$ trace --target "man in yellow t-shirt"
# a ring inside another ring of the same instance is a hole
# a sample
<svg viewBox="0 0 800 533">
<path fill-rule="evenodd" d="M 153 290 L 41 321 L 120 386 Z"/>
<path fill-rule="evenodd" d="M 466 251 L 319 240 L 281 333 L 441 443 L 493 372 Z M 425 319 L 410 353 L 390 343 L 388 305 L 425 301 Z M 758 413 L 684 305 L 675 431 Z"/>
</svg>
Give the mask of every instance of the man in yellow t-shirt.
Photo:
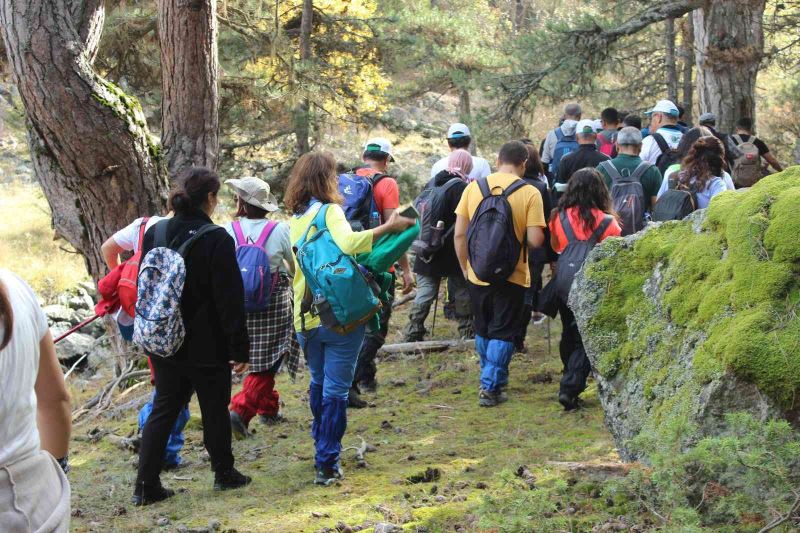
<svg viewBox="0 0 800 533">
<path fill-rule="evenodd" d="M 514 349 L 514 336 L 519 331 L 523 313 L 525 289 L 530 286 L 527 248 L 521 244 L 519 257 L 513 271 L 507 279 L 500 282 L 488 283 L 478 278 L 469 262 L 469 244 L 467 240 L 467 230 L 473 217 L 484 197 L 478 180 L 467 186 L 455 211 L 457 216 L 454 233 L 456 252 L 464 275 L 468 282 L 476 335 L 475 342 L 481 365 L 479 404 L 486 407 L 491 407 L 508 400 L 503 388 L 508 384 L 508 368 Z M 528 248 L 536 248 L 543 245 L 545 222 L 541 195 L 533 186 L 526 184 L 506 196 L 511 209 L 515 236 L 520 243 L 527 243 Z M 528 153 L 526 146 L 519 141 L 511 141 L 501 147 L 497 161 L 498 171 L 486 178 L 491 194 L 498 195 L 521 179 L 524 174 Z"/>
</svg>

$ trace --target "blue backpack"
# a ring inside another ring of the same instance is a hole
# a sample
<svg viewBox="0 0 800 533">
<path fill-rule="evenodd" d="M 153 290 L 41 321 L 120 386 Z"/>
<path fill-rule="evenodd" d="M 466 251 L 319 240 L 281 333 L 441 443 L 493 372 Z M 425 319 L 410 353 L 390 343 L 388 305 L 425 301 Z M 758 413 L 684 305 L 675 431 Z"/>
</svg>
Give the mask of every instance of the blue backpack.
<svg viewBox="0 0 800 533">
<path fill-rule="evenodd" d="M 361 231 L 374 228 L 380 225 L 380 216 L 374 199 L 373 190 L 379 181 L 388 176 L 378 173 L 370 177 L 358 175 L 352 172 L 339 175 L 338 182 L 339 191 L 344 200 L 343 208 L 347 219 L 354 231 Z"/>
<path fill-rule="evenodd" d="M 579 149 L 579 145 L 576 139 L 575 135 L 565 135 L 561 129 L 561 127 L 554 129 L 557 138 L 557 142 L 554 149 L 554 153 L 549 165 L 549 170 L 553 179 L 553 183 L 557 182 L 558 173 L 558 169 L 561 159 L 566 155 Z"/>
<path fill-rule="evenodd" d="M 244 287 L 245 301 L 245 310 L 249 313 L 266 311 L 277 279 L 278 271 L 271 274 L 270 269 L 270 260 L 264 247 L 273 230 L 278 226 L 276 221 L 268 221 L 257 240 L 249 243 L 243 232 L 239 220 L 232 222 L 232 227 L 237 241 L 236 256 L 241 274 Z"/>
<path fill-rule="evenodd" d="M 353 257 L 343 252 L 336 243 L 326 226 L 326 215 L 329 204 L 323 205 L 317 201 L 317 213 L 301 238 L 295 245 L 297 263 L 306 280 L 306 291 L 301 308 L 302 331 L 305 331 L 304 314 L 309 311 L 314 315 L 319 317 L 323 326 L 341 335 L 346 335 L 367 322 L 382 308 L 374 290 L 374 283 L 370 283 L 366 276 L 366 269 L 362 270 Z M 312 227 L 316 232 L 309 237 Z"/>
</svg>

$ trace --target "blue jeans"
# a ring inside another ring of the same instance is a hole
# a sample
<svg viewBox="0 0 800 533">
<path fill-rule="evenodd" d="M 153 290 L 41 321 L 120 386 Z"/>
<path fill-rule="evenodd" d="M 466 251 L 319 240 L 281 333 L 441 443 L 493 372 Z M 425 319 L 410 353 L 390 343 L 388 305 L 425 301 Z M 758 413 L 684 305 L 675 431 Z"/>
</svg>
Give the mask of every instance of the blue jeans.
<svg viewBox="0 0 800 533">
<path fill-rule="evenodd" d="M 314 418 L 311 431 L 316 450 L 315 461 L 317 468 L 331 468 L 338 464 L 341 448 L 341 440 L 346 430 L 347 420 L 346 414 L 349 389 L 352 385 L 359 352 L 365 336 L 365 325 L 346 335 L 340 335 L 320 326 L 304 333 L 297 333 L 298 341 L 304 352 L 311 377 L 309 392 L 310 407 Z"/>
<path fill-rule="evenodd" d="M 188 403 L 180 412 L 173 428 L 169 436 L 164 456 L 164 466 L 176 466 L 181 464 L 181 459 L 179 454 L 185 442 L 183 431 L 190 418 Z M 138 418 L 140 432 L 142 430 L 152 411 L 156 395 L 154 391 L 150 402 L 146 403 L 141 409 Z"/>
</svg>

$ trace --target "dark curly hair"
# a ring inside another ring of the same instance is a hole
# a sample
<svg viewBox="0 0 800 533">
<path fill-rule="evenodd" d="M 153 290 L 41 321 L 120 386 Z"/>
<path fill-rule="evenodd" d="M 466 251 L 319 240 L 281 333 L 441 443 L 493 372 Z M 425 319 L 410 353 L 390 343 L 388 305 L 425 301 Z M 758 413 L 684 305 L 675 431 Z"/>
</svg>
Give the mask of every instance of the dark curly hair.
<svg viewBox="0 0 800 533">
<path fill-rule="evenodd" d="M 725 151 L 722 142 L 714 136 L 705 136 L 699 138 L 691 147 L 681 164 L 681 170 L 678 180 L 679 186 L 688 187 L 694 182 L 694 187 L 699 191 L 704 191 L 709 181 L 716 177 L 722 176 L 725 164 Z"/>
<path fill-rule="evenodd" d="M 592 209 L 598 209 L 604 212 L 615 216 L 611 197 L 600 172 L 596 169 L 587 167 L 576 171 L 570 179 L 566 190 L 559 200 L 558 208 L 560 212 L 572 207 L 578 208 L 580 219 L 586 232 L 593 232 L 596 226 L 596 220 Z"/>
</svg>

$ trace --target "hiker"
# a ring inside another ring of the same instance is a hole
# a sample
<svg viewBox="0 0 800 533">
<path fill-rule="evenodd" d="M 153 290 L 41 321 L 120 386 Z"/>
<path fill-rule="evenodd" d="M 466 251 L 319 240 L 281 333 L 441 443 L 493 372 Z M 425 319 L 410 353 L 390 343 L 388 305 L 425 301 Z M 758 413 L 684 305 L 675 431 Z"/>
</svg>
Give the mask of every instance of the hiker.
<svg viewBox="0 0 800 533">
<path fill-rule="evenodd" d="M 437 240 L 433 253 L 426 253 L 423 248 L 432 248 L 431 242 L 423 242 L 417 251 L 414 267 L 416 277 L 417 291 L 404 334 L 404 342 L 422 341 L 427 333 L 424 324 L 434 300 L 438 298 L 439 287 L 443 278 L 448 278 L 448 294 L 454 300 L 454 312 L 460 338 L 468 339 L 474 337 L 469 294 L 455 251 L 453 233 L 456 218 L 455 210 L 468 183 L 474 160 L 465 149 L 456 149 L 449 155 L 447 168 L 436 175 L 426 198 L 425 206 L 434 211 L 429 223 L 435 227 L 429 230 L 430 236 L 428 240 Z M 444 223 L 436 228 L 439 221 Z M 423 219 L 429 218 L 422 214 Z"/>
<path fill-rule="evenodd" d="M 365 336 L 364 321 L 339 332 L 323 325 L 320 317 L 331 322 L 332 307 L 320 288 L 317 294 L 307 295 L 318 303 L 309 304 L 318 311 L 314 316 L 304 308 L 304 298 L 309 305 L 306 297 L 307 281 L 300 261 L 304 243 L 318 232 L 326 231 L 336 250 L 317 248 L 317 255 L 332 254 L 337 257 L 350 257 L 358 253 L 371 251 L 374 242 L 387 233 L 398 233 L 413 225 L 414 221 L 393 212 L 387 218 L 386 222 L 375 228 L 354 233 L 341 207 L 342 198 L 338 191 L 336 163 L 332 155 L 322 152 L 311 152 L 300 157 L 291 172 L 284 198 L 284 203 L 293 216 L 290 222 L 290 236 L 292 244 L 298 247 L 294 281 L 294 326 L 310 372 L 309 403 L 314 418 L 311 431 L 315 444 L 315 484 L 328 485 L 344 476 L 339 463 L 342 438 L 346 429 L 348 396 L 354 377 L 359 351 Z M 347 304 L 363 304 L 364 297 L 358 297 Z M 345 273 L 352 263 L 342 263 Z M 313 243 L 324 243 L 323 239 L 316 239 Z M 350 291 L 352 287 L 344 286 L 344 291 Z M 318 280 L 308 280 L 310 286 Z"/>
<path fill-rule="evenodd" d="M 692 145 L 682 162 L 679 170 L 668 173 L 664 178 L 658 194 L 659 201 L 664 194 L 670 189 L 679 188 L 690 191 L 695 200 L 695 209 L 702 209 L 707 207 L 714 196 L 729 189 L 723 180 L 725 151 L 721 141 L 712 135 L 708 135 L 700 138 Z"/>
<path fill-rule="evenodd" d="M 736 146 L 731 139 L 729 134 L 716 131 L 716 114 L 708 112 L 700 115 L 698 122 L 698 127 L 703 127 L 720 140 L 725 148 L 726 154 L 727 170 L 732 169 L 736 158 L 741 154 Z M 685 153 L 681 154 L 679 146 L 679 158 L 685 157 Z M 688 130 L 684 135 L 688 134 L 692 130 Z M 689 146 L 694 143 L 695 138 Z"/>
<path fill-rule="evenodd" d="M 622 122 L 622 127 L 633 127 L 641 131 L 642 129 L 642 120 L 640 116 L 633 114 L 627 114 Z M 644 138 L 644 132 L 642 132 L 643 136 Z"/>
<path fill-rule="evenodd" d="M 673 172 L 679 171 L 681 167 L 681 163 L 685 158 L 696 141 L 702 137 L 711 136 L 719 137 L 713 133 L 713 130 L 705 126 L 698 126 L 688 130 L 683 136 L 676 150 L 676 155 L 680 161 L 670 166 L 664 174 L 658 192 L 666 180 L 668 186 L 668 184 Z M 727 190 L 734 190 L 735 186 L 731 176 L 727 171 L 723 170 L 722 177 Z"/>
<path fill-rule="evenodd" d="M 586 381 L 591 370 L 574 314 L 567 304 L 569 291 L 576 271 L 580 268 L 591 247 L 610 236 L 619 236 L 622 230 L 614 217 L 611 198 L 599 172 L 593 168 L 583 168 L 574 173 L 559 203 L 557 212 L 550 221 L 551 243 L 553 248 L 560 256 L 554 281 L 558 290 L 558 309 L 563 327 L 559 348 L 563 370 L 558 399 L 566 411 L 579 407 L 579 395 L 586 389 Z M 582 249 L 579 241 L 589 241 Z M 574 258 L 573 251 L 578 255 Z"/>
<path fill-rule="evenodd" d="M 101 250 L 109 271 L 113 271 L 120 266 L 120 255 L 127 252 L 136 254 L 140 251 L 145 232 L 159 222 L 168 218 L 159 216 L 137 218 L 125 227 L 118 231 L 103 243 Z M 164 455 L 163 470 L 169 471 L 187 466 L 179 454 L 185 443 L 184 430 L 190 418 L 188 402 L 181 411 L 169 436 Z M 123 304 L 120 308 L 115 317 L 121 336 L 128 341 L 132 341 L 134 313 L 130 312 L 129 304 Z M 140 435 L 152 411 L 156 395 L 155 389 L 151 399 L 143 405 L 138 414 L 138 431 Z M 152 386 L 156 383 L 152 364 L 148 357 L 148 364 L 151 373 L 150 380 Z M 131 273 L 128 277 L 135 282 L 135 274 Z M 138 272 L 138 262 L 135 266 Z"/>
<path fill-rule="evenodd" d="M 454 235 L 456 253 L 470 293 L 475 332 L 475 343 L 481 366 L 479 406 L 492 407 L 507 401 L 508 369 L 514 349 L 514 341 L 520 329 L 526 289 L 530 286 L 527 249 L 543 245 L 545 224 L 541 194 L 521 178 L 525 173 L 528 156 L 528 148 L 520 141 L 509 141 L 501 147 L 497 161 L 497 172 L 483 179 L 470 183 L 465 190 L 457 207 Z"/>
<path fill-rule="evenodd" d="M 684 120 L 685 114 L 685 108 L 679 104 L 675 104 L 678 110 L 678 120 L 676 126 L 684 133 L 692 127 Z"/>
<path fill-rule="evenodd" d="M 778 173 L 784 168 L 771 152 L 768 146 L 762 140 L 755 136 L 753 129 L 753 119 L 745 117 L 740 119 L 736 125 L 736 132 L 730 138 L 740 153 L 732 165 L 732 175 L 737 188 L 752 186 L 767 173 L 768 166 L 772 167 Z M 766 164 L 762 165 L 762 157 Z"/>
<path fill-rule="evenodd" d="M 530 287 L 525 291 L 522 318 L 518 335 L 515 339 L 515 353 L 528 353 L 525 343 L 527 329 L 531 322 L 538 325 L 545 320 L 545 315 L 537 310 L 539 295 L 543 285 L 543 274 L 545 266 L 550 264 L 551 268 L 557 257 L 550 246 L 549 239 L 549 229 L 544 227 L 544 241 L 542 246 L 528 249 L 528 263 L 530 275 Z M 543 215 L 544 219 L 548 219 L 553 208 L 552 196 L 547 186 L 547 178 L 537 150 L 530 140 L 522 139 L 528 151 L 528 155 L 523 180 L 537 189 L 542 198 Z"/>
<path fill-rule="evenodd" d="M 678 161 L 675 151 L 684 132 L 677 125 L 679 113 L 677 106 L 669 100 L 659 100 L 651 110 L 646 113 L 650 118 L 649 134 L 644 138 L 640 155 L 642 159 L 656 165 L 661 173 L 663 174 L 669 166 Z"/>
<path fill-rule="evenodd" d="M 566 185 L 574 172 L 582 168 L 588 167 L 593 168 L 602 162 L 610 159 L 609 157 L 599 152 L 596 145 L 597 135 L 594 130 L 590 120 L 581 120 L 576 127 L 576 138 L 580 149 L 567 155 L 560 161 L 559 168 L 557 175 L 557 180 L 553 188 L 554 192 L 554 198 L 557 202 L 562 193 L 566 190 Z"/>
<path fill-rule="evenodd" d="M 2 394 L 0 406 L 0 528 L 4 531 L 40 531 L 67 533 L 70 523 L 70 485 L 65 474 L 69 471 L 68 456 L 71 428 L 71 403 L 46 317 L 32 289 L 23 280 L 7 270 L 0 269 L 0 390 Z"/>
<path fill-rule="evenodd" d="M 140 269 L 136 328 L 140 327 L 139 319 L 145 320 L 159 294 L 151 295 L 149 291 L 160 289 L 156 280 L 150 277 L 149 261 L 157 261 L 162 250 L 176 248 L 185 258 L 185 281 L 179 305 L 186 336 L 175 354 L 169 357 L 150 357 L 155 373 L 156 394 L 152 412 L 143 429 L 133 504 L 138 506 L 151 504 L 173 496 L 175 492 L 162 486 L 160 480 L 164 451 L 171 429 L 183 408 L 196 392 L 202 415 L 203 438 L 214 474 L 214 490 L 234 489 L 249 484 L 252 479 L 235 470 L 231 447 L 231 428 L 228 407 L 231 397 L 231 368 L 237 375 L 247 371 L 249 346 L 244 305 L 244 292 L 233 242 L 223 229 L 212 224 L 211 217 L 218 205 L 219 177 L 207 168 L 191 167 L 181 172 L 169 198 L 169 208 L 176 214 L 173 218 L 156 223 L 144 236 Z M 167 344 L 174 339 L 163 338 L 151 340 Z"/>
<path fill-rule="evenodd" d="M 362 159 L 366 166 L 356 172 L 358 176 L 379 181 L 374 181 L 373 195 L 378 224 L 386 223 L 400 205 L 398 184 L 394 178 L 387 175 L 389 163 L 394 160 L 391 143 L 383 138 L 372 138 L 366 143 L 362 155 Z M 349 399 L 350 406 L 356 408 L 366 407 L 367 403 L 359 397 L 362 391 L 373 392 L 377 389 L 376 375 L 377 371 L 376 359 L 378 350 L 384 345 L 388 331 L 388 327 L 392 312 L 392 306 L 394 299 L 394 282 L 387 293 L 388 299 L 382 304 L 379 329 L 368 328 L 359 356 L 354 380 Z M 413 278 L 407 255 L 403 254 L 397 262 L 402 270 L 403 294 L 408 294 L 413 288 Z M 395 276 L 394 267 L 390 267 L 389 273 Z"/>
<path fill-rule="evenodd" d="M 639 155 L 642 147 L 642 136 L 640 131 L 632 127 L 625 127 L 618 133 L 616 142 L 619 155 L 612 160 L 603 162 L 597 166 L 607 187 L 611 193 L 613 207 L 618 216 L 624 235 L 635 233 L 644 228 L 647 216 L 651 211 L 656 202 L 657 196 L 663 178 L 657 167 L 641 159 Z M 630 186 L 627 182 L 639 184 Z"/>
<path fill-rule="evenodd" d="M 540 152 L 542 162 L 547 170 L 551 186 L 557 181 L 560 160 L 567 154 L 572 152 L 578 149 L 578 144 L 574 136 L 577 123 L 581 120 L 582 110 L 580 105 L 576 103 L 570 103 L 565 106 L 563 112 L 562 121 L 558 128 L 550 131 L 545 138 Z"/>
<path fill-rule="evenodd" d="M 468 151 L 472 140 L 470 129 L 465 124 L 459 123 L 451 124 L 447 133 L 447 140 L 448 146 L 451 152 L 461 149 Z M 486 159 L 476 156 L 472 156 L 472 169 L 468 174 L 469 181 L 486 177 L 491 173 L 490 165 Z M 448 168 L 449 162 L 449 157 L 443 157 L 432 166 L 431 171 L 431 180 L 435 179 L 438 174 Z"/>
<path fill-rule="evenodd" d="M 223 226 L 237 245 L 236 252 L 245 291 L 245 309 L 250 346 L 249 357 L 249 372 L 243 380 L 241 391 L 232 397 L 229 408 L 231 427 L 235 438 L 245 438 L 251 435 L 248 429 L 251 419 L 257 415 L 260 422 L 270 425 L 281 422 L 280 395 L 275 389 L 275 377 L 284 363 L 291 378 L 295 378 L 298 369 L 300 349 L 293 326 L 293 296 L 290 277 L 294 275 L 294 258 L 287 224 L 266 218 L 279 210 L 276 198 L 271 194 L 269 185 L 257 177 L 245 177 L 240 179 L 230 179 L 224 183 L 236 193 L 236 220 Z"/>
<path fill-rule="evenodd" d="M 616 157 L 616 138 L 620 128 L 620 123 L 619 112 L 614 107 L 609 107 L 602 110 L 600 119 L 602 127 L 600 132 L 598 132 L 597 141 L 598 151 L 610 157 Z"/>
</svg>

